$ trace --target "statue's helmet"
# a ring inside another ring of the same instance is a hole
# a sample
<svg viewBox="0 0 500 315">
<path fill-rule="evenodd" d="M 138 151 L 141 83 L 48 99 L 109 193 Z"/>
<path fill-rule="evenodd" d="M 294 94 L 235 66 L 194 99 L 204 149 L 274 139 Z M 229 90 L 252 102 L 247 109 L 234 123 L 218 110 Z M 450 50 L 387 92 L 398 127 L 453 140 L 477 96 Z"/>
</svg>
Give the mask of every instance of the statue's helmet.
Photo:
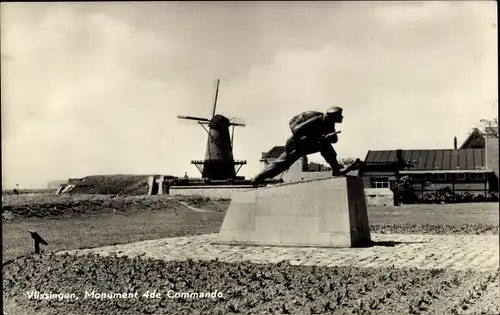
<svg viewBox="0 0 500 315">
<path fill-rule="evenodd" d="M 341 115 L 343 110 L 342 108 L 338 107 L 332 107 L 328 109 L 326 113 L 327 116 L 332 116 Z"/>
</svg>

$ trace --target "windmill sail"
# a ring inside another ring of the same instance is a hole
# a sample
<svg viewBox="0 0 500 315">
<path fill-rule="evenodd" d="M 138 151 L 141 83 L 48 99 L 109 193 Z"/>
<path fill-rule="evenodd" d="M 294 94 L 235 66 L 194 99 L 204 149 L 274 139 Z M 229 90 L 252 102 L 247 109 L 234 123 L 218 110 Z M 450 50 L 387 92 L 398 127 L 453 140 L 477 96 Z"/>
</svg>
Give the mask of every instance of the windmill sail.
<svg viewBox="0 0 500 315">
<path fill-rule="evenodd" d="M 215 116 L 217 103 L 218 97 L 219 85 L 220 81 L 221 80 L 217 79 L 216 84 L 216 88 L 214 100 L 212 114 L 211 118 Z"/>
<path fill-rule="evenodd" d="M 210 122 L 210 119 L 197 117 L 191 116 L 178 115 L 177 118 L 181 119 L 192 120 L 198 121 L 201 122 L 208 122 L 206 123 Z"/>
</svg>

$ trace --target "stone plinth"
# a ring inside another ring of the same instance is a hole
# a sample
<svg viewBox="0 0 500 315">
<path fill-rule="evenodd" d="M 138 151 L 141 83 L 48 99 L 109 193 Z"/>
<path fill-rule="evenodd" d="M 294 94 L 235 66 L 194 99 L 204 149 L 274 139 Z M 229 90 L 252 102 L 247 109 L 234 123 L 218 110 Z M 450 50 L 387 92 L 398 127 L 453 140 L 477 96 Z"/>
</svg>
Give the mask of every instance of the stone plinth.
<svg viewBox="0 0 500 315">
<path fill-rule="evenodd" d="M 370 242 L 370 236 L 365 198 L 362 180 L 356 177 L 340 177 L 336 178 L 321 179 L 262 188 L 253 191 L 235 192 L 215 243 L 234 244 L 248 244 L 294 246 L 340 247 L 349 247 L 360 246 Z"/>
</svg>

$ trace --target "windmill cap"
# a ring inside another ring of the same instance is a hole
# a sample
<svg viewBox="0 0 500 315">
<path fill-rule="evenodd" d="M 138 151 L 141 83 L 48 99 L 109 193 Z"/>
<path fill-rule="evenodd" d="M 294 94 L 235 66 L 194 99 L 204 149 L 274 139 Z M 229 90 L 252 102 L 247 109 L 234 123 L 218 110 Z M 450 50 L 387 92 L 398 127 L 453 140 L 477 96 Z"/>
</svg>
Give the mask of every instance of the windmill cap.
<svg viewBox="0 0 500 315">
<path fill-rule="evenodd" d="M 328 109 L 326 113 L 328 116 L 332 115 L 341 114 L 343 110 L 342 108 L 338 107 L 332 107 Z"/>
</svg>

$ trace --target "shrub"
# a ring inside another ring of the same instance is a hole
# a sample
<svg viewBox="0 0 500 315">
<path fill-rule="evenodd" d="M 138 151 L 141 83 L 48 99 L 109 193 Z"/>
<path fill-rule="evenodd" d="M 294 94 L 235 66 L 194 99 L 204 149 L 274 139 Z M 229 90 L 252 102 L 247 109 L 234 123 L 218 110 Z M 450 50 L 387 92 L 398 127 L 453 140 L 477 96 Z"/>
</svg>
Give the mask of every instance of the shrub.
<svg viewBox="0 0 500 315">
<path fill-rule="evenodd" d="M 394 194 L 394 201 L 396 205 L 403 204 L 416 204 L 417 200 L 416 192 L 410 177 L 408 176 L 403 176 L 397 181 L 393 183 L 391 189 Z"/>
<path fill-rule="evenodd" d="M 485 195 L 481 193 L 472 193 L 459 191 L 453 192 L 449 188 L 445 188 L 439 190 L 430 192 L 426 192 L 418 198 L 418 202 L 427 204 L 432 203 L 457 203 L 480 202 L 498 202 L 498 192 L 489 192 Z"/>
</svg>

